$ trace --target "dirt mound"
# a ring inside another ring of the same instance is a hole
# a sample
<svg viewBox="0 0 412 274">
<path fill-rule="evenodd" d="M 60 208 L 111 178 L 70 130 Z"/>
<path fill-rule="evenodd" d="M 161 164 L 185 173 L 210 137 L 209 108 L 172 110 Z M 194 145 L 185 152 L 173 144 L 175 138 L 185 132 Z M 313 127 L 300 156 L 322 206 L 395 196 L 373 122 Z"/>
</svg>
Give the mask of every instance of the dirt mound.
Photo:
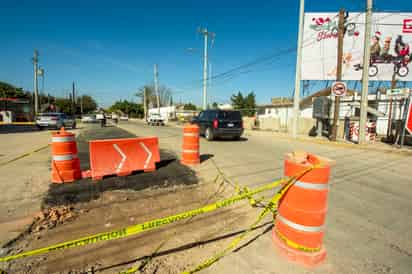
<svg viewBox="0 0 412 274">
<path fill-rule="evenodd" d="M 75 211 L 73 206 L 60 206 L 58 207 L 54 207 L 42 210 L 34 216 L 34 221 L 30 229 L 30 232 L 35 233 L 39 232 L 39 231 L 52 229 L 58 225 L 70 221 L 74 220 L 79 213 Z"/>
</svg>

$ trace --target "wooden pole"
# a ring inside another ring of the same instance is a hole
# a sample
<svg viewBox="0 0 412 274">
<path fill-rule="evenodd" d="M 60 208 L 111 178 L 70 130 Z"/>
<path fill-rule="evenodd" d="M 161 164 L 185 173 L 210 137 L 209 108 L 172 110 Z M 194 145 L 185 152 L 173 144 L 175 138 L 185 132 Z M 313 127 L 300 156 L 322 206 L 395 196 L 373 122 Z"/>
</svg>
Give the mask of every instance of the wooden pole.
<svg viewBox="0 0 412 274">
<path fill-rule="evenodd" d="M 337 64 L 336 81 L 341 81 L 342 79 L 342 69 L 343 49 L 344 27 L 345 15 L 345 11 L 346 10 L 342 9 L 339 12 L 338 33 L 338 37 L 337 58 Z M 333 121 L 332 130 L 330 137 L 331 141 L 336 141 L 337 135 L 338 122 L 340 109 L 340 96 L 335 96 L 334 113 Z"/>
</svg>

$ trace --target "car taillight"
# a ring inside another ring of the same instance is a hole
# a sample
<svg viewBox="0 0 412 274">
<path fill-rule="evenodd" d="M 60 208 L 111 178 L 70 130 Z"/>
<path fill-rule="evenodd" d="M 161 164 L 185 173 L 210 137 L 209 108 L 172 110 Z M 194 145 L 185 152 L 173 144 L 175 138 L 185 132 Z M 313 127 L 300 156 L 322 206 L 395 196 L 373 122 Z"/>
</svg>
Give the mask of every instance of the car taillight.
<svg viewBox="0 0 412 274">
<path fill-rule="evenodd" d="M 213 122 L 213 126 L 215 129 L 218 128 L 218 120 L 214 120 Z"/>
<path fill-rule="evenodd" d="M 243 121 L 244 120 L 240 121 L 240 128 L 244 129 L 243 128 Z"/>
</svg>

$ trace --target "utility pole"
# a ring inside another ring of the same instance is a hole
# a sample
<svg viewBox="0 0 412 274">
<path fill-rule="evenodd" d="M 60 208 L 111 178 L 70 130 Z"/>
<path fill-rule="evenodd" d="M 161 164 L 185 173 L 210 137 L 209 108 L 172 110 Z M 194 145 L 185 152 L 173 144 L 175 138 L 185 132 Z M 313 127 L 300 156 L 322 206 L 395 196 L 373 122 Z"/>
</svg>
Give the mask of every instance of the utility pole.
<svg viewBox="0 0 412 274">
<path fill-rule="evenodd" d="M 292 133 L 292 137 L 295 138 L 297 137 L 299 116 L 300 116 L 300 110 L 299 106 L 300 98 L 300 88 L 301 74 L 302 52 L 303 29 L 304 19 L 304 0 L 300 0 L 299 24 L 299 29 L 297 45 L 297 56 L 295 74 L 295 86 L 294 97 L 293 114 Z"/>
<path fill-rule="evenodd" d="M 72 115 L 75 115 L 76 110 L 75 95 L 75 83 L 73 80 L 72 85 L 72 97 L 71 95 L 72 99 Z"/>
<path fill-rule="evenodd" d="M 82 116 L 83 114 L 83 96 L 81 96 L 80 99 L 80 110 Z"/>
<path fill-rule="evenodd" d="M 339 11 L 338 32 L 338 36 L 337 59 L 337 64 L 336 81 L 341 81 L 342 79 L 342 67 L 343 49 L 344 29 L 345 15 L 345 11 L 346 10 L 342 9 Z M 340 108 L 340 96 L 335 96 L 334 113 L 332 129 L 331 135 L 330 137 L 331 141 L 336 141 L 337 135 L 337 131 L 339 118 Z"/>
<path fill-rule="evenodd" d="M 388 117 L 387 134 L 387 138 L 393 138 L 389 136 L 392 136 L 392 111 L 393 105 L 392 107 L 393 101 L 392 95 L 389 99 L 389 110 Z M 397 73 L 393 72 L 391 83 L 391 89 L 395 89 L 396 87 L 397 82 L 396 79 L 396 74 Z M 392 140 L 391 141 L 392 143 Z"/>
<path fill-rule="evenodd" d="M 38 93 L 38 58 L 39 54 L 37 49 L 34 50 L 34 55 L 32 59 L 34 67 L 34 112 L 36 116 L 38 113 L 39 102 Z"/>
<path fill-rule="evenodd" d="M 198 32 L 204 36 L 204 53 L 203 72 L 203 82 L 202 107 L 204 110 L 207 109 L 207 95 L 208 65 L 208 36 L 210 35 L 213 40 L 216 33 L 210 32 L 205 27 L 204 29 L 200 28 L 199 27 Z"/>
<path fill-rule="evenodd" d="M 367 117 L 368 99 L 369 72 L 370 54 L 370 44 L 372 12 L 372 0 L 367 0 L 366 16 L 365 21 L 366 22 L 365 26 L 364 49 L 363 63 L 362 80 L 362 87 L 360 109 L 359 136 L 359 144 L 365 144 L 365 130 Z"/>
<path fill-rule="evenodd" d="M 143 99 L 144 115 L 144 120 L 147 121 L 147 94 L 146 85 L 143 89 Z"/>
<path fill-rule="evenodd" d="M 154 64 L 154 79 L 155 91 L 157 99 L 157 104 L 158 112 L 160 115 L 160 99 L 158 87 L 158 69 L 157 64 Z"/>
</svg>

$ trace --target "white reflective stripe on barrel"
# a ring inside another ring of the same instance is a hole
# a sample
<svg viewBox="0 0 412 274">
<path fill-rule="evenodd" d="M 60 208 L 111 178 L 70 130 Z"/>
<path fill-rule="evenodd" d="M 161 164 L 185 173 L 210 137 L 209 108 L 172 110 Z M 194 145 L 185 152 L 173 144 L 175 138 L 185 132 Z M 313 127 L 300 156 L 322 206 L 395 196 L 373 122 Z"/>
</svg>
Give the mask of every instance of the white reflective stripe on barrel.
<svg viewBox="0 0 412 274">
<path fill-rule="evenodd" d="M 52 137 L 52 142 L 70 142 L 75 141 L 75 137 L 73 136 L 66 136 L 64 137 Z"/>
<path fill-rule="evenodd" d="M 297 180 L 294 184 L 294 186 L 297 186 L 305 189 L 316 190 L 326 190 L 330 187 L 328 186 L 330 185 L 326 184 L 310 183 L 298 181 Z"/>
<path fill-rule="evenodd" d="M 60 161 L 71 160 L 76 159 L 78 158 L 77 154 L 68 154 L 66 155 L 54 155 L 53 158 L 54 161 Z"/>
<path fill-rule="evenodd" d="M 185 133 L 182 135 L 187 136 L 192 136 L 196 137 L 200 135 L 196 133 Z"/>
<path fill-rule="evenodd" d="M 288 220 L 284 217 L 278 213 L 276 217 L 280 221 L 288 226 L 297 230 L 308 232 L 319 232 L 323 230 L 323 226 L 307 226 L 299 224 L 293 222 Z"/>
<path fill-rule="evenodd" d="M 200 151 L 196 150 L 191 150 L 185 149 L 184 148 L 183 153 L 197 153 Z"/>
</svg>

